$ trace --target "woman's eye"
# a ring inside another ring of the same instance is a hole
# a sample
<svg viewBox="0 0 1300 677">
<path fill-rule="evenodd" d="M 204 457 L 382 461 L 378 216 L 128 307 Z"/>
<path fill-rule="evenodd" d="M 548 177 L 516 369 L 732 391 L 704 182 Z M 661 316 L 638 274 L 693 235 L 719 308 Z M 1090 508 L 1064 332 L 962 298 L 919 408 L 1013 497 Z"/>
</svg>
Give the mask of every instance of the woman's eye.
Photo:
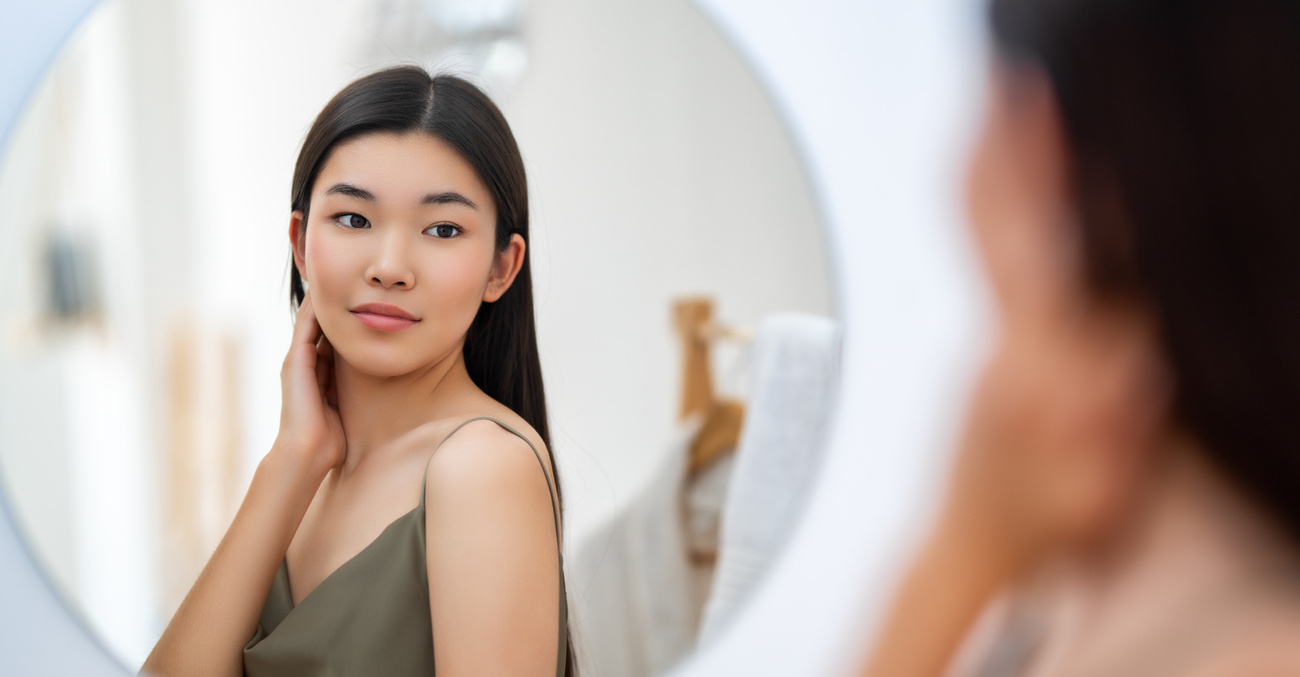
<svg viewBox="0 0 1300 677">
<path fill-rule="evenodd" d="M 459 227 L 448 224 L 439 224 L 429 228 L 426 232 L 430 233 L 435 237 L 442 239 L 447 239 L 456 236 L 460 231 Z"/>
<path fill-rule="evenodd" d="M 337 215 L 334 219 L 338 224 L 346 228 L 357 229 L 361 229 L 368 228 L 370 224 L 366 218 L 353 213 Z"/>
</svg>

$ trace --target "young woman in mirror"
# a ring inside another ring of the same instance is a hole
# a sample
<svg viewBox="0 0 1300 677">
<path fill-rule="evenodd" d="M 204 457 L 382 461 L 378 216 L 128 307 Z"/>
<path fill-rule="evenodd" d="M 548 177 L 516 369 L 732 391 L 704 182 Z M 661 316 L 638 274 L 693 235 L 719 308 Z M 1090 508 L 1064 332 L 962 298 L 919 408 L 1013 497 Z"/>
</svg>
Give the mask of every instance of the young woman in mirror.
<svg viewBox="0 0 1300 677">
<path fill-rule="evenodd" d="M 1073 590 L 1069 629 L 1047 621 L 1043 641 L 998 675 L 1228 676 L 1300 674 L 1300 200 L 1300 6 L 1280 0 L 992 0 L 991 21 L 997 49 L 984 123 L 969 171 L 969 213 L 1000 321 L 996 345 L 975 391 L 946 504 L 883 622 L 863 675 L 913 677 L 941 675 L 985 604 L 1001 590 L 1024 586 L 1053 570 Z"/>
<path fill-rule="evenodd" d="M 503 116 L 485 95 L 464 80 L 400 66 L 360 78 L 329 102 L 309 130 L 294 171 L 288 236 L 292 246 L 291 291 L 296 317 L 291 346 L 283 364 L 281 425 L 277 439 L 260 464 L 233 523 L 144 665 L 144 673 L 163 675 L 564 675 L 573 673 L 560 549 L 560 493 L 549 441 L 535 331 L 528 251 L 528 199 L 524 169 L 515 140 Z"/>
</svg>

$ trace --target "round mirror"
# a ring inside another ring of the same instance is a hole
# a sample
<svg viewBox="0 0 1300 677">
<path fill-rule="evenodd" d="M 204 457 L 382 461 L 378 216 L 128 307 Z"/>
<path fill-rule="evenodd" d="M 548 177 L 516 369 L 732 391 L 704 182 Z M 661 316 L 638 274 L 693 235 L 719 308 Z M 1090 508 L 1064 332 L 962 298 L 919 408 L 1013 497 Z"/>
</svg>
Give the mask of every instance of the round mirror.
<svg viewBox="0 0 1300 677">
<path fill-rule="evenodd" d="M 298 145 L 319 108 L 346 82 L 383 65 L 407 61 L 468 76 L 497 100 L 516 133 L 531 180 L 536 307 L 553 442 L 567 499 L 566 552 L 573 623 L 580 653 L 597 674 L 657 674 L 724 627 L 764 574 L 793 521 L 816 465 L 839 366 L 829 256 L 809 180 L 775 107 L 734 49 L 687 0 L 590 3 L 573 0 L 337 0 L 330 2 L 107 0 L 85 20 L 31 98 L 8 138 L 0 168 L 0 200 L 9 210 L 0 235 L 0 474 L 8 504 L 51 579 L 116 657 L 137 669 L 221 536 L 278 424 L 279 369 L 291 328 L 287 296 L 288 186 Z M 650 563 L 676 577 L 674 593 L 643 589 Z M 666 614 L 675 619 L 649 637 L 636 619 Z M 728 557 L 729 537 L 748 536 L 749 558 Z M 782 467 L 786 484 L 773 488 L 753 479 Z M 743 508 L 763 503 L 781 508 L 763 519 Z"/>
</svg>

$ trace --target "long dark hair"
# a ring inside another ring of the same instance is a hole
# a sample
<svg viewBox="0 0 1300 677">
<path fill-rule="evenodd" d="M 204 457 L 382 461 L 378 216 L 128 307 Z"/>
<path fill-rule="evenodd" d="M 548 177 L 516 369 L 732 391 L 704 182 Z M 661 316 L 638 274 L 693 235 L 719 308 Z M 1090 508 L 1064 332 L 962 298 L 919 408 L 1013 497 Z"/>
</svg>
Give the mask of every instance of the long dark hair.
<svg viewBox="0 0 1300 677">
<path fill-rule="evenodd" d="M 1175 380 L 1176 422 L 1195 436 L 1218 467 L 1300 538 L 1300 6 L 1292 0 L 991 0 L 991 27 L 1004 57 L 1031 61 L 1046 70 L 1060 107 L 1073 162 L 1087 272 L 1098 293 L 1140 299 L 1154 310 Z"/>
<path fill-rule="evenodd" d="M 497 252 L 505 249 L 515 233 L 529 240 L 529 214 L 526 175 L 518 146 L 502 113 L 482 91 L 462 78 L 446 75 L 432 76 L 418 66 L 400 66 L 375 72 L 350 83 L 325 106 L 310 128 L 296 162 L 291 189 L 291 210 L 302 211 L 305 228 L 314 180 L 334 147 L 347 140 L 371 133 L 424 133 L 446 142 L 468 162 L 492 194 L 497 213 L 495 240 Z M 551 445 L 536 336 L 530 266 L 531 247 L 526 247 L 522 267 L 509 289 L 494 303 L 482 303 L 466 335 L 463 356 L 470 378 L 484 392 L 516 413 L 531 425 L 546 446 L 551 463 L 557 501 L 561 510 L 563 504 L 557 467 Z M 291 306 L 295 308 L 305 296 L 301 273 L 290 259 Z M 568 633 L 566 675 L 575 674 L 572 633 Z"/>
</svg>

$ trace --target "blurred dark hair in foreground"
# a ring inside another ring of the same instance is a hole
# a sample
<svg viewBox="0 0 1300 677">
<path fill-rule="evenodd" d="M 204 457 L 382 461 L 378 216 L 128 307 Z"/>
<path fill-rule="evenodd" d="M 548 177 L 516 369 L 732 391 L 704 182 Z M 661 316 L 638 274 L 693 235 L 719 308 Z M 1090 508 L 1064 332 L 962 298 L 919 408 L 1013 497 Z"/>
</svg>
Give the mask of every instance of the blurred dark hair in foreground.
<svg viewBox="0 0 1300 677">
<path fill-rule="evenodd" d="M 1220 469 L 1285 523 L 1294 537 L 1300 538 L 1300 86 L 1300 4 L 1290 0 L 992 0 L 991 21 L 994 38 L 1005 58 L 1030 62 L 1046 70 L 1058 99 L 1070 145 L 1087 271 L 1100 294 L 1140 299 L 1155 312 L 1174 377 L 1176 422 L 1197 438 Z"/>
</svg>

